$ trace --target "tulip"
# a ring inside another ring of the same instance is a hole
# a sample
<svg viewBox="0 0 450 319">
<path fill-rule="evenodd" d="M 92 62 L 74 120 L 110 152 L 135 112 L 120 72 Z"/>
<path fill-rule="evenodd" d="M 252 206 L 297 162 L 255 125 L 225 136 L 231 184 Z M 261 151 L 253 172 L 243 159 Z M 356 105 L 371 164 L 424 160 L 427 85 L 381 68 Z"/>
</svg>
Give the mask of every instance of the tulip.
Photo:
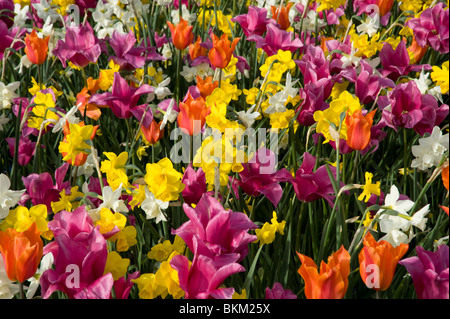
<svg viewBox="0 0 450 319">
<path fill-rule="evenodd" d="M 191 136 L 199 134 L 206 121 L 206 116 L 210 114 L 211 110 L 206 104 L 203 98 L 199 97 L 194 100 L 189 92 L 187 99 L 179 104 L 180 112 L 177 119 L 178 124 L 181 129 Z"/>
<path fill-rule="evenodd" d="M 90 24 L 87 21 L 85 24 L 77 26 L 72 26 L 68 27 L 64 39 L 59 40 L 53 52 L 53 54 L 59 58 L 64 68 L 67 66 L 67 60 L 68 60 L 78 67 L 84 67 L 91 63 L 96 63 L 101 51 L 100 41 L 96 37 Z"/>
<path fill-rule="evenodd" d="M 21 283 L 34 275 L 38 267 L 43 254 L 43 242 L 40 236 L 40 234 L 35 223 L 33 223 L 25 232 L 17 232 L 15 229 L 9 228 L 5 231 L 0 231 L 0 252 L 2 255 L 4 261 L 6 273 L 11 281 L 18 281 Z"/>
<path fill-rule="evenodd" d="M 170 29 L 172 36 L 172 40 L 175 47 L 180 50 L 183 50 L 191 44 L 194 36 L 192 32 L 193 26 L 188 26 L 188 23 L 184 19 L 180 17 L 180 22 L 175 26 L 170 22 L 168 21 L 167 23 Z"/>
<path fill-rule="evenodd" d="M 248 244 L 256 240 L 257 236 L 248 234 L 249 229 L 256 229 L 257 227 L 248 217 L 246 214 L 239 212 L 234 212 L 230 209 L 226 210 L 217 199 L 204 193 L 194 209 L 186 203 L 183 206 L 184 211 L 189 219 L 176 230 L 172 230 L 172 234 L 177 235 L 182 238 L 191 251 L 195 250 L 202 255 L 207 256 L 214 260 L 219 266 L 223 264 L 228 257 L 236 257 L 238 263 L 248 254 Z"/>
<path fill-rule="evenodd" d="M 197 205 L 203 194 L 207 192 L 207 190 L 205 174 L 202 168 L 199 168 L 196 172 L 194 169 L 191 162 L 186 169 L 183 175 L 182 182 L 185 186 L 184 190 L 182 191 L 183 201 L 189 205 L 193 204 Z"/>
<path fill-rule="evenodd" d="M 40 65 L 44 63 L 47 57 L 48 52 L 48 48 L 49 36 L 48 36 L 43 39 L 39 38 L 35 30 L 33 31 L 25 37 L 25 52 L 30 62 L 34 64 Z"/>
<path fill-rule="evenodd" d="M 225 279 L 235 273 L 245 271 L 244 267 L 236 262 L 237 256 L 229 255 L 223 259 L 221 264 L 208 257 L 198 253 L 196 240 L 194 237 L 193 246 L 194 257 L 191 265 L 185 255 L 176 255 L 171 259 L 170 264 L 178 273 L 179 283 L 180 287 L 185 291 L 185 299 L 231 299 L 234 292 L 234 288 L 223 288 L 221 286 Z"/>
<path fill-rule="evenodd" d="M 347 127 L 347 144 L 355 150 L 364 150 L 370 142 L 371 134 L 371 129 L 373 122 L 373 118 L 377 110 L 374 110 L 363 117 L 361 110 L 356 110 L 351 116 L 347 115 L 346 119 L 345 119 Z"/>
<path fill-rule="evenodd" d="M 141 131 L 145 139 L 149 144 L 153 145 L 157 143 L 163 137 L 164 133 L 164 129 L 160 131 L 160 123 L 158 123 L 153 119 L 150 125 L 151 126 L 145 127 L 143 124 L 141 127 Z"/>
<path fill-rule="evenodd" d="M 197 39 L 194 44 L 189 44 L 189 54 L 192 60 L 194 60 L 199 57 L 204 56 L 206 56 L 207 52 L 207 48 L 203 47 L 200 45 L 201 41 L 201 37 L 199 36 L 198 35 Z"/>
<path fill-rule="evenodd" d="M 287 30 L 290 26 L 289 15 L 289 11 L 293 3 L 289 3 L 286 7 L 281 6 L 279 9 L 277 6 L 271 6 L 272 16 L 272 17 L 280 26 L 282 30 Z"/>
<path fill-rule="evenodd" d="M 394 1 L 395 0 L 380 0 L 378 1 L 378 5 L 380 12 L 379 14 L 381 18 L 382 17 L 389 12 L 392 8 Z"/>
<path fill-rule="evenodd" d="M 208 55 L 211 63 L 214 67 L 222 69 L 228 66 L 232 56 L 234 50 L 240 38 L 235 38 L 231 43 L 226 34 L 224 34 L 219 38 L 213 34 L 212 37 L 213 42 L 213 46 Z"/>
<path fill-rule="evenodd" d="M 200 76 L 197 76 L 197 82 L 196 86 L 199 90 L 200 94 L 204 99 L 212 93 L 218 86 L 218 81 L 212 81 L 212 77 L 207 77 L 203 80 Z"/>
<path fill-rule="evenodd" d="M 371 288 L 377 291 L 383 291 L 388 289 L 394 277 L 396 266 L 399 261 L 407 251 L 409 246 L 403 243 L 394 248 L 389 242 L 382 240 L 378 242 L 376 241 L 370 232 L 368 232 L 363 241 L 364 246 L 359 254 L 360 274 L 362 279 L 368 288 Z"/>
<path fill-rule="evenodd" d="M 313 259 L 307 256 L 297 253 L 300 259 L 302 264 L 298 271 L 305 282 L 305 294 L 308 299 L 341 299 L 344 297 L 348 287 L 348 277 L 350 273 L 350 255 L 346 249 L 342 245 L 339 250 L 330 256 L 327 263 L 321 262 L 319 273 L 317 267 Z"/>
<path fill-rule="evenodd" d="M 427 45 L 426 45 L 423 47 L 419 45 L 415 37 L 413 35 L 413 38 L 411 44 L 407 49 L 407 51 L 411 54 L 412 52 L 413 60 L 412 59 L 411 63 L 419 63 L 427 51 L 427 50 L 429 46 Z"/>
<path fill-rule="evenodd" d="M 444 187 L 449 191 L 449 168 L 450 166 L 446 165 L 448 166 L 444 167 L 441 173 L 441 175 Z"/>
<path fill-rule="evenodd" d="M 419 299 L 449 299 L 449 247 L 446 245 L 440 245 L 435 252 L 427 251 L 423 248 L 419 246 L 416 247 L 417 256 L 406 258 L 398 262 L 403 265 L 411 275 L 414 285 L 416 293 Z"/>
</svg>

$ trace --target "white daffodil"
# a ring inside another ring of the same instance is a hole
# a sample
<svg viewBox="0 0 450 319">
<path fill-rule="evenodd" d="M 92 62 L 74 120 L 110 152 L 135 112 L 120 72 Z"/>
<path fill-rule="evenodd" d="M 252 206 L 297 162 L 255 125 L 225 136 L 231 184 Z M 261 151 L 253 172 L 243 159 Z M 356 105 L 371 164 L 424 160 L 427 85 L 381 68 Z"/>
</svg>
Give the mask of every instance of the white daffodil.
<svg viewBox="0 0 450 319">
<path fill-rule="evenodd" d="M 64 128 L 62 127 L 66 124 L 66 120 L 69 124 L 78 124 L 81 120 L 75 116 L 75 114 L 78 110 L 77 104 L 76 106 L 75 104 L 68 112 L 62 116 L 60 118 L 53 128 L 52 131 L 54 133 L 58 132 Z"/>
<path fill-rule="evenodd" d="M 6 85 L 2 82 L 0 80 L 0 110 L 2 109 L 6 109 L 11 108 L 11 106 L 12 100 L 18 96 L 15 92 L 19 87 L 21 83 L 19 81 L 13 82 L 10 83 Z"/>
<path fill-rule="evenodd" d="M 237 114 L 239 118 L 247 128 L 251 127 L 255 121 L 260 115 L 260 113 L 258 112 L 254 112 L 254 110 L 256 106 L 256 104 L 254 104 L 246 111 L 241 111 L 237 112 Z"/>
<path fill-rule="evenodd" d="M 122 184 L 115 190 L 108 186 L 103 187 L 102 192 L 102 196 L 103 202 L 96 208 L 88 211 L 89 216 L 90 216 L 94 223 L 100 219 L 100 212 L 102 208 L 106 208 L 114 211 L 115 212 L 126 213 L 129 211 L 123 200 L 119 199 L 122 195 Z"/>
<path fill-rule="evenodd" d="M 386 195 L 385 199 L 384 204 L 383 206 L 393 210 L 399 213 L 400 214 L 406 215 L 409 210 L 413 207 L 414 203 L 414 202 L 408 199 L 406 200 L 399 200 L 400 196 L 398 189 L 395 185 L 392 185 L 390 189 L 390 193 Z M 386 209 L 381 209 L 376 213 L 379 214 L 385 210 Z"/>
<path fill-rule="evenodd" d="M 3 125 L 7 124 L 8 123 L 10 119 L 6 117 L 4 113 L 0 114 L 0 131 L 3 131 Z"/>
<path fill-rule="evenodd" d="M 359 35 L 368 34 L 369 38 L 376 34 L 380 26 L 380 17 L 379 15 L 375 13 L 376 14 L 369 15 L 364 22 L 363 22 L 356 28 Z"/>
<path fill-rule="evenodd" d="M 154 100 L 156 95 L 157 100 L 162 100 L 168 96 L 173 94 L 167 86 L 170 84 L 171 79 L 168 76 L 166 79 L 162 81 L 156 86 L 152 86 L 153 88 L 153 92 L 149 93 L 146 102 L 148 103 Z"/>
<path fill-rule="evenodd" d="M 10 190 L 11 183 L 8 177 L 4 174 L 0 174 L 0 219 L 4 218 L 9 214 L 9 209 L 17 205 L 25 191 L 26 190 L 21 190 L 17 191 L 13 190 Z"/>
<path fill-rule="evenodd" d="M 154 194 L 150 192 L 148 188 L 146 187 L 145 189 L 146 199 L 142 202 L 141 207 L 144 211 L 146 214 L 147 219 L 151 219 L 156 218 L 156 223 L 159 223 L 161 221 L 166 221 L 166 219 L 162 211 L 163 210 L 167 209 L 169 205 L 169 202 L 164 202 L 160 200 L 155 198 Z"/>
<path fill-rule="evenodd" d="M 449 134 L 443 135 L 439 127 L 435 126 L 430 136 L 419 139 L 419 145 L 412 146 L 412 153 L 416 158 L 412 160 L 411 167 L 416 168 L 420 170 L 426 170 L 434 166 L 438 166 L 441 160 L 444 153 L 448 150 L 449 146 Z"/>
<path fill-rule="evenodd" d="M 37 269 L 36 273 L 30 278 L 27 280 L 31 283 L 30 284 L 27 289 L 26 296 L 27 300 L 33 298 L 40 284 L 39 279 L 40 281 L 40 277 L 46 270 L 51 269 L 51 268 L 54 262 L 54 257 L 52 253 L 47 253 L 49 254 L 44 255 L 40 263 L 40 265 L 39 269 Z"/>
<path fill-rule="evenodd" d="M 8 278 L 5 268 L 3 258 L 0 258 L 0 299 L 12 299 L 19 291 L 19 285 L 14 283 Z"/>
<path fill-rule="evenodd" d="M 178 111 L 173 110 L 174 102 L 175 104 L 175 99 L 171 99 L 170 103 L 167 109 L 164 114 L 163 118 L 160 125 L 160 130 L 163 130 L 167 122 L 173 123 L 176 120 L 179 113 Z"/>
<path fill-rule="evenodd" d="M 288 98 L 291 98 L 297 95 L 298 91 L 294 86 L 299 80 L 292 82 L 292 78 L 290 73 L 288 72 L 286 76 L 286 81 L 284 89 L 278 92 L 269 98 L 269 107 L 265 111 L 266 114 L 271 114 L 279 112 L 286 112 L 286 105 Z"/>
</svg>

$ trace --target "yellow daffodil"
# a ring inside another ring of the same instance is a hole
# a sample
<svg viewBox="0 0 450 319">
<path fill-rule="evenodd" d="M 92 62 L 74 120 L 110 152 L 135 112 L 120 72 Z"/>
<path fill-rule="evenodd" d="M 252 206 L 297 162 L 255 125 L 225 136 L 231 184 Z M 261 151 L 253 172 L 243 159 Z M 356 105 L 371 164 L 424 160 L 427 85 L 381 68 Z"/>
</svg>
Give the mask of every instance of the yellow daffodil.
<svg viewBox="0 0 450 319">
<path fill-rule="evenodd" d="M 118 232 L 114 235 L 107 239 L 110 241 L 115 242 L 116 242 L 116 250 L 120 252 L 128 251 L 129 247 L 133 246 L 138 243 L 137 242 L 136 238 L 137 232 L 134 226 L 126 226 L 122 230 Z"/>
<path fill-rule="evenodd" d="M 111 273 L 115 282 L 117 280 L 120 278 L 124 277 L 126 274 L 130 263 L 130 259 L 126 258 L 122 258 L 116 251 L 110 251 L 112 252 L 108 252 L 108 254 L 105 267 L 104 274 Z"/>
<path fill-rule="evenodd" d="M 99 231 L 103 234 L 107 233 L 111 231 L 116 227 L 120 230 L 121 230 L 125 227 L 127 220 L 127 219 L 123 214 L 119 213 L 118 212 L 114 213 L 110 210 L 107 208 L 103 207 L 100 211 L 100 219 L 94 223 L 97 226 L 99 226 Z"/>
<path fill-rule="evenodd" d="M 157 261 L 161 262 L 167 260 L 171 253 L 175 251 L 179 253 L 180 254 L 184 253 L 185 248 L 185 244 L 181 237 L 177 236 L 176 236 L 174 240 L 173 244 L 169 241 L 171 240 L 166 240 L 162 243 L 160 243 L 152 247 L 150 252 L 147 255 L 149 259 L 154 259 Z"/>
<path fill-rule="evenodd" d="M 443 94 L 447 94 L 449 91 L 449 61 L 447 61 L 442 64 L 442 69 L 437 66 L 433 66 L 432 68 L 433 72 L 431 74 L 431 78 L 436 84 L 436 85 L 440 86 L 442 95 Z"/>
<path fill-rule="evenodd" d="M 78 191 L 78 186 L 73 186 L 75 187 L 72 187 L 69 194 L 67 195 L 65 190 L 64 190 L 59 193 L 60 197 L 60 200 L 56 202 L 51 202 L 51 206 L 53 211 L 53 213 L 57 213 L 63 210 L 67 211 L 71 211 L 79 206 L 80 202 L 80 198 L 84 198 L 84 193 Z"/>
<path fill-rule="evenodd" d="M 378 195 L 379 197 L 381 192 L 380 187 L 380 181 L 377 181 L 375 185 L 372 182 L 373 174 L 369 172 L 365 172 L 365 179 L 366 183 L 365 184 L 362 188 L 363 188 L 363 192 L 359 195 L 358 200 L 368 202 L 372 194 Z"/>
<path fill-rule="evenodd" d="M 49 240 L 53 239 L 53 232 L 48 228 L 47 213 L 47 209 L 46 205 L 42 204 L 38 204 L 29 208 L 22 206 L 15 207 L 15 209 L 10 211 L 6 218 L 0 223 L 0 230 L 4 231 L 9 228 L 12 228 L 19 232 L 25 232 L 34 222 L 36 225 L 38 230 L 43 238 Z"/>
<path fill-rule="evenodd" d="M 260 246 L 264 244 L 269 244 L 273 242 L 275 238 L 275 235 L 277 232 L 284 236 L 284 229 L 286 221 L 282 221 L 280 224 L 277 220 L 277 215 L 275 211 L 273 213 L 273 218 L 271 219 L 271 223 L 266 222 L 261 228 L 255 230 L 255 233 L 258 239 L 254 242 L 259 242 Z"/>
<path fill-rule="evenodd" d="M 146 165 L 146 173 L 144 178 L 148 188 L 150 192 L 154 194 L 155 198 L 165 202 L 177 200 L 179 197 L 179 193 L 181 193 L 186 185 L 180 182 L 183 174 L 175 170 L 172 163 L 169 158 L 163 158 L 157 163 L 152 164 L 150 163 Z"/>
</svg>

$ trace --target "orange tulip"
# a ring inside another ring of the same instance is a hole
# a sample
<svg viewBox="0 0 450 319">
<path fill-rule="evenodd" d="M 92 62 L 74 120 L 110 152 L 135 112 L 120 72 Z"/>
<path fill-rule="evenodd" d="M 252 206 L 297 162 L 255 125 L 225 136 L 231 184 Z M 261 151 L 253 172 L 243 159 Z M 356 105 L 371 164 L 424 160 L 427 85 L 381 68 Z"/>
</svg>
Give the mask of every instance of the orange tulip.
<svg viewBox="0 0 450 319">
<path fill-rule="evenodd" d="M 194 36 L 192 32 L 193 26 L 188 26 L 188 22 L 184 20 L 180 17 L 180 21 L 175 27 L 171 22 L 167 21 L 167 23 L 170 29 L 172 36 L 172 41 L 175 47 L 180 50 L 183 50 L 191 44 L 193 40 Z"/>
<path fill-rule="evenodd" d="M 197 76 L 197 83 L 196 85 L 199 90 L 201 95 L 204 99 L 212 93 L 218 86 L 218 81 L 216 81 L 212 82 L 212 77 L 207 77 L 203 80 L 200 76 Z"/>
<path fill-rule="evenodd" d="M 379 13 L 380 17 L 382 17 L 386 14 L 391 11 L 394 1 L 395 0 L 379 0 L 378 2 L 378 6 L 380 11 Z"/>
<path fill-rule="evenodd" d="M 272 17 L 280 26 L 282 30 L 287 30 L 290 26 L 289 15 L 289 11 L 293 3 L 289 3 L 286 7 L 281 6 L 279 7 L 275 6 L 271 6 L 272 16 Z"/>
<path fill-rule="evenodd" d="M 342 245 L 339 250 L 329 257 L 327 264 L 322 261 L 320 267 L 320 272 L 318 272 L 316 264 L 310 257 L 297 253 L 300 259 L 302 264 L 298 271 L 305 283 L 305 294 L 308 299 L 342 299 L 347 291 L 348 285 L 348 277 L 350 273 L 350 254 Z"/>
<path fill-rule="evenodd" d="M 108 106 L 101 106 L 94 103 L 88 103 L 89 100 L 92 94 L 96 93 L 100 89 L 99 84 L 100 86 L 100 79 L 94 79 L 90 76 L 87 80 L 87 87 L 85 87 L 76 95 L 77 101 L 77 105 L 80 112 L 83 116 L 86 111 L 86 116 L 97 121 L 101 115 L 100 107 L 104 108 Z"/>
<path fill-rule="evenodd" d="M 149 144 L 153 145 L 157 143 L 163 137 L 164 133 L 164 129 L 160 131 L 160 123 L 158 123 L 153 119 L 151 123 L 148 128 L 143 126 L 142 124 L 141 129 L 141 131 L 145 139 Z"/>
<path fill-rule="evenodd" d="M 357 109 L 351 116 L 347 115 L 346 119 L 345 119 L 347 127 L 347 143 L 352 149 L 357 150 L 362 150 L 366 148 L 370 141 L 371 133 L 371 129 L 373 122 L 373 118 L 375 114 L 376 110 L 369 113 L 364 117 L 361 111 Z"/>
<path fill-rule="evenodd" d="M 439 205 L 444 211 L 448 216 L 449 214 L 449 207 Z"/>
<path fill-rule="evenodd" d="M 34 64 L 40 65 L 44 63 L 47 57 L 48 52 L 48 48 L 49 36 L 48 36 L 43 39 L 39 38 L 35 30 L 33 31 L 25 37 L 25 52 L 30 62 Z"/>
<path fill-rule="evenodd" d="M 448 166 L 444 167 L 441 173 L 441 175 L 444 187 L 449 191 L 449 166 L 447 165 Z"/>
<path fill-rule="evenodd" d="M 408 250 L 408 244 L 401 244 L 394 248 L 389 242 L 383 240 L 378 242 L 376 241 L 370 232 L 368 232 L 363 241 L 364 246 L 359 254 L 360 272 L 361 277 L 367 287 L 371 288 L 377 291 L 383 291 L 389 288 L 394 276 L 396 267 L 398 262 Z"/>
<path fill-rule="evenodd" d="M 199 36 L 198 35 L 197 39 L 194 44 L 189 44 L 189 54 L 192 60 L 193 60 L 201 56 L 206 56 L 208 50 L 200 45 L 201 41 L 201 37 Z"/>
<path fill-rule="evenodd" d="M 204 125 L 206 120 L 206 116 L 210 114 L 211 111 L 209 107 L 207 107 L 204 99 L 201 96 L 194 100 L 189 93 L 185 102 L 180 102 L 179 106 L 180 112 L 177 119 L 178 125 L 183 131 L 190 135 L 197 135 L 201 129 Z"/>
<path fill-rule="evenodd" d="M 413 54 L 413 60 L 410 62 L 418 64 L 425 54 L 428 48 L 428 46 L 422 47 L 418 44 L 415 37 L 413 35 L 413 38 L 411 44 L 407 49 L 407 51 Z"/>
<path fill-rule="evenodd" d="M 5 231 L 0 231 L 0 252 L 3 257 L 5 268 L 8 278 L 12 281 L 16 281 L 23 282 L 35 274 L 43 254 L 43 242 L 40 236 L 40 234 L 35 223 L 33 223 L 25 232 L 17 232 L 14 228 L 9 228 Z"/>
<path fill-rule="evenodd" d="M 216 35 L 212 35 L 213 44 L 213 48 L 209 52 L 208 56 L 211 62 L 214 67 L 222 69 L 228 66 L 232 56 L 232 54 L 240 38 L 235 38 L 231 43 L 226 34 L 223 34 L 220 39 Z"/>
<path fill-rule="evenodd" d="M 79 153 L 75 158 L 74 162 L 70 159 L 66 160 L 68 163 L 74 166 L 80 166 L 84 165 L 87 159 L 88 155 L 88 154 L 83 153 Z M 69 124 L 66 120 L 66 124 L 63 126 L 63 130 L 64 136 L 63 142 L 67 142 L 67 138 L 66 136 L 71 133 L 70 132 Z M 97 129 L 98 129 L 99 125 L 95 125 L 92 134 L 90 138 L 91 140 L 95 137 Z M 61 152 L 62 156 L 64 157 L 68 154 L 65 152 Z M 77 124 L 83 126 L 85 125 L 83 121 Z"/>
</svg>

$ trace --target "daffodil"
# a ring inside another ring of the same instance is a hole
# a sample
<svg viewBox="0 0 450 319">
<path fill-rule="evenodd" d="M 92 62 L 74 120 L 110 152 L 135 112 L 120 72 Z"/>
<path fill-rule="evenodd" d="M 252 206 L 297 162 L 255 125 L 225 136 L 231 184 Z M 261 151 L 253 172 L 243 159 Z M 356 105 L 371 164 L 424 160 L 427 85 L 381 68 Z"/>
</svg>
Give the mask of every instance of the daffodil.
<svg viewBox="0 0 450 319">
<path fill-rule="evenodd" d="M 48 228 L 47 213 L 47 209 L 46 205 L 42 204 L 38 204 L 29 208 L 23 206 L 19 206 L 9 212 L 8 216 L 0 223 L 0 230 L 5 232 L 7 228 L 12 228 L 19 232 L 23 232 L 30 228 L 30 227 L 34 222 L 38 230 L 43 238 L 49 240 L 53 239 L 53 232 Z"/>
<path fill-rule="evenodd" d="M 366 182 L 364 186 L 362 186 L 363 190 L 363 192 L 359 195 L 358 200 L 368 202 L 368 201 L 373 193 L 374 194 L 378 196 L 380 196 L 381 192 L 380 187 L 380 181 L 377 181 L 375 185 L 372 182 L 373 174 L 369 172 L 365 172 L 365 180 Z"/>
<path fill-rule="evenodd" d="M 155 199 L 161 200 L 163 202 L 167 202 L 176 200 L 179 198 L 179 194 L 183 191 L 185 185 L 181 183 L 181 179 L 183 174 L 175 170 L 171 161 L 169 158 L 163 158 L 157 163 L 152 164 L 150 163 L 146 165 L 146 173 L 144 177 L 145 181 L 150 192 L 154 195 Z"/>
<path fill-rule="evenodd" d="M 127 272 L 128 267 L 130 263 L 130 259 L 126 258 L 122 258 L 116 251 L 112 251 L 108 253 L 108 254 L 105 267 L 104 274 L 111 273 L 115 281 L 122 277 L 124 277 Z"/>
<path fill-rule="evenodd" d="M 115 242 L 117 251 L 120 252 L 128 251 L 129 248 L 137 244 L 136 236 L 137 234 L 136 228 L 133 226 L 127 226 L 123 228 L 123 229 L 107 239 L 110 240 L 108 241 Z"/>
<path fill-rule="evenodd" d="M 130 187 L 127 174 L 126 175 L 126 170 L 125 166 L 127 162 L 128 158 L 128 152 L 121 152 L 118 156 L 112 152 L 105 152 L 103 153 L 108 159 L 101 162 L 100 172 L 106 173 L 108 183 L 114 190 L 118 188 L 121 184 L 126 189 Z"/>
<path fill-rule="evenodd" d="M 70 133 L 66 135 L 65 141 L 60 142 L 59 147 L 59 152 L 67 154 L 63 158 L 63 160 L 67 161 L 69 160 L 74 161 L 78 154 L 90 154 L 90 145 L 85 142 L 91 140 L 94 130 L 94 126 L 90 125 L 82 126 L 79 124 L 69 124 Z"/>
<path fill-rule="evenodd" d="M 269 244 L 273 242 L 275 238 L 275 235 L 277 232 L 284 236 L 284 230 L 286 222 L 287 221 L 282 221 L 280 224 L 277 220 L 277 215 L 275 211 L 274 210 L 273 215 L 273 216 L 271 220 L 271 223 L 266 222 L 261 228 L 255 230 L 255 233 L 257 237 L 257 243 L 259 240 L 260 246 L 264 244 Z"/>
<path fill-rule="evenodd" d="M 39 91 L 35 94 L 34 101 L 35 105 L 32 110 L 32 114 L 28 120 L 28 126 L 36 129 L 40 130 L 43 123 L 45 123 L 44 128 L 48 126 L 50 123 L 54 123 L 58 122 L 59 118 L 57 114 L 51 109 L 55 107 L 55 103 L 53 95 L 49 93 L 43 93 Z"/>
<path fill-rule="evenodd" d="M 436 85 L 440 86 L 442 95 L 443 94 L 447 94 L 449 91 L 449 61 L 447 61 L 442 64 L 442 69 L 437 66 L 433 66 L 432 68 L 433 72 L 431 74 L 431 78 L 436 84 Z"/>
<path fill-rule="evenodd" d="M 152 247 L 150 252 L 147 255 L 149 259 L 154 259 L 159 262 L 166 261 L 172 252 L 176 251 L 180 254 L 183 254 L 185 249 L 185 244 L 181 237 L 177 236 L 176 235 L 173 244 L 172 244 L 170 240 L 166 240 L 162 243 L 160 243 Z"/>
<path fill-rule="evenodd" d="M 57 213 L 63 210 L 67 211 L 71 211 L 79 206 L 80 200 L 80 199 L 84 197 L 84 193 L 78 191 L 78 186 L 75 186 L 70 189 L 69 195 L 68 193 L 67 195 L 65 190 L 64 190 L 59 193 L 60 197 L 60 200 L 56 202 L 51 202 L 51 206 L 53 211 L 53 213 Z"/>
<path fill-rule="evenodd" d="M 109 209 L 105 207 L 103 207 L 100 211 L 100 219 L 94 223 L 97 226 L 99 226 L 99 231 L 103 234 L 107 233 L 111 231 L 116 227 L 120 230 L 121 230 L 125 227 L 127 220 L 127 219 L 124 214 L 118 213 L 114 213 Z"/>
</svg>

